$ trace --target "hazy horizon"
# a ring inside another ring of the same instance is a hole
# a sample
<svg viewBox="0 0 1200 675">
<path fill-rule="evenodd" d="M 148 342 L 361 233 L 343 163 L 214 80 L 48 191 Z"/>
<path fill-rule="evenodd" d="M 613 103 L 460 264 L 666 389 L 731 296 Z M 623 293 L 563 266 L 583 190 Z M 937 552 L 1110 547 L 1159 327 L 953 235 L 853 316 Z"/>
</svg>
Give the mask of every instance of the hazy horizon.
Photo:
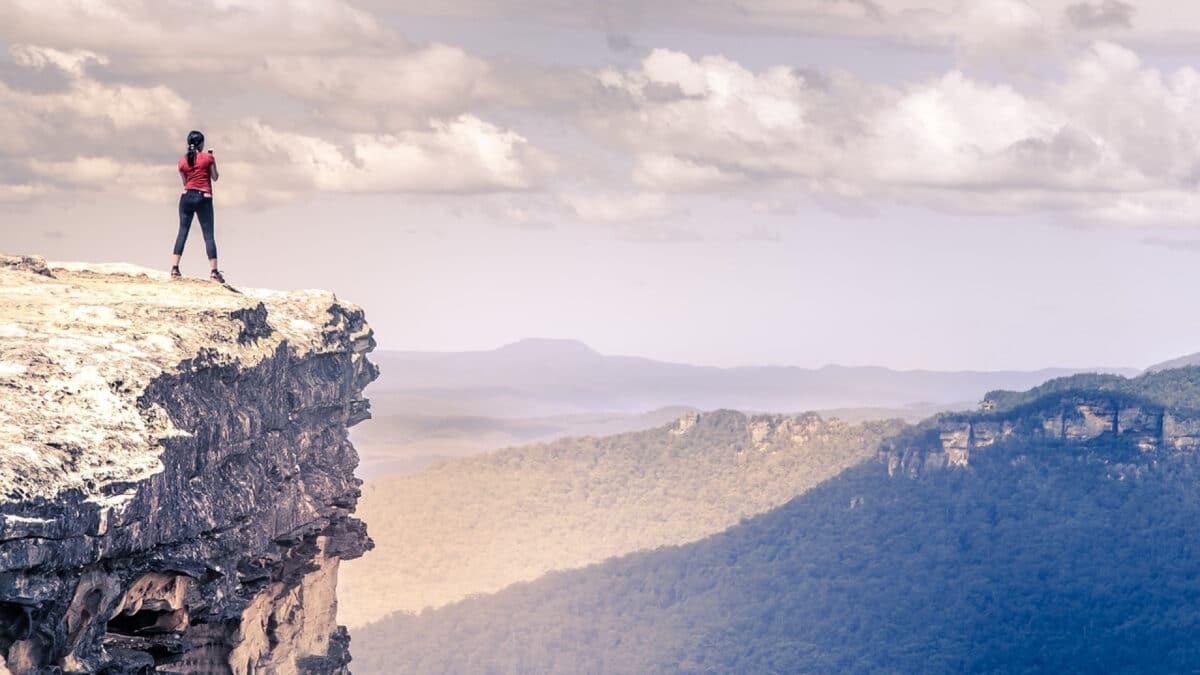
<svg viewBox="0 0 1200 675">
<path fill-rule="evenodd" d="M 974 370 L 967 368 L 954 371 L 938 369 L 910 368 L 895 368 L 885 363 L 825 363 L 814 366 L 790 363 L 756 362 L 735 363 L 726 365 L 689 362 L 666 358 L 653 357 L 642 354 L 616 353 L 605 353 L 593 347 L 583 340 L 567 337 L 530 336 L 501 344 L 460 350 L 394 348 L 381 344 L 377 349 L 382 352 L 394 352 L 410 354 L 452 354 L 496 352 L 519 345 L 556 343 L 576 345 L 603 357 L 634 358 L 705 368 L 733 369 L 740 368 L 797 368 L 806 369 L 839 368 L 881 368 L 903 372 L 910 371 L 953 372 Z M 1031 368 L 997 369 L 1030 372 L 1052 370 L 1142 371 L 1161 362 L 1138 366 L 1102 364 L 1082 365 L 1069 365 L 1049 364 Z"/>
</svg>

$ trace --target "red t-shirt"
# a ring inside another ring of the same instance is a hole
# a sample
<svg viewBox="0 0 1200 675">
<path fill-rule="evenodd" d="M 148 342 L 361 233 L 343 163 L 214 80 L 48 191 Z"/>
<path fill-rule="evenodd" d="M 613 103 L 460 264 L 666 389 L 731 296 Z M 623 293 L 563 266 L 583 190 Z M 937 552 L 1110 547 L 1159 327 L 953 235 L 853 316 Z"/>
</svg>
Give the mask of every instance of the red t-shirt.
<svg viewBox="0 0 1200 675">
<path fill-rule="evenodd" d="M 214 156 L 206 152 L 198 152 L 195 158 L 194 167 L 189 167 L 186 155 L 180 160 L 178 165 L 180 173 L 184 176 L 185 181 L 184 190 L 197 190 L 211 195 L 212 189 L 210 170 L 215 161 Z"/>
</svg>

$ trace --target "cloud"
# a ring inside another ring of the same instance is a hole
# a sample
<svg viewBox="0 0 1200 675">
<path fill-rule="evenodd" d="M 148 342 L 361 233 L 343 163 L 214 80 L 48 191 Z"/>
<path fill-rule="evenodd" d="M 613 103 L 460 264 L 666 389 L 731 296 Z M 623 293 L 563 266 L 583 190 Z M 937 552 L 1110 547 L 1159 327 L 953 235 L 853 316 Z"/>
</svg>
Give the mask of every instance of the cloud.
<svg viewBox="0 0 1200 675">
<path fill-rule="evenodd" d="M 564 221 L 567 214 L 563 204 L 552 196 L 544 193 L 526 192 L 522 193 L 500 193 L 481 195 L 473 198 L 456 201 L 456 215 L 460 218 L 472 217 L 488 222 L 529 230 L 541 230 L 554 228 L 557 222 Z"/>
<path fill-rule="evenodd" d="M 1042 9 L 1025 0 L 972 0 L 960 3 L 951 11 L 931 22 L 923 33 L 919 30 L 913 32 L 916 41 L 922 43 L 940 43 L 950 46 L 961 57 L 972 62 L 995 62 L 1008 65 L 1021 64 L 1034 64 L 1063 37 L 1055 24 L 1044 14 Z"/>
<path fill-rule="evenodd" d="M 202 108 L 242 105 L 264 107 L 293 115 L 297 105 L 314 116 L 307 124 L 345 131 L 384 132 L 425 127 L 431 118 L 451 118 L 468 112 L 481 116 L 481 109 L 493 104 L 520 107 L 575 100 L 585 79 L 560 69 L 508 64 L 499 73 L 494 65 L 460 47 L 441 43 L 414 46 L 401 34 L 345 0 L 200 0 L 186 4 L 145 0 L 101 4 L 76 0 L 52 3 L 29 0 L 16 0 L 0 7 L 0 41 L 34 46 L 22 65 L 43 65 L 50 62 L 77 75 L 90 66 L 101 66 L 110 81 L 167 83 L 199 104 L 201 99 L 214 101 Z"/>
<path fill-rule="evenodd" d="M 782 237 L 778 231 L 767 227 L 761 224 L 757 224 L 748 230 L 742 233 L 738 236 L 738 240 L 747 241 L 769 243 L 781 243 Z"/>
<path fill-rule="evenodd" d="M 209 56 L 232 60 L 268 53 L 309 53 L 340 50 L 396 39 L 370 14 L 340 0 L 190 0 L 186 3 L 157 0 L 125 0 L 121 2 L 8 0 L 0 6 L 0 40 L 54 46 L 64 50 L 79 49 L 101 53 L 154 55 L 158 66 L 168 69 L 186 68 L 189 62 L 204 63 Z"/>
<path fill-rule="evenodd" d="M 67 161 L 48 161 L 37 159 L 30 160 L 28 166 L 34 176 L 49 184 L 97 190 L 112 185 L 118 185 L 126 187 L 144 187 L 164 182 L 163 175 L 171 175 L 160 166 L 119 161 L 111 157 L 101 156 L 79 156 Z"/>
<path fill-rule="evenodd" d="M 1130 226 L 1160 226 L 1193 227 L 1200 226 L 1200 197 L 1191 190 L 1175 189 L 1161 189 L 1117 194 L 1107 199 L 1079 205 L 1080 220 Z"/>
<path fill-rule="evenodd" d="M 686 227 L 658 223 L 660 224 L 646 224 L 624 225 L 615 228 L 614 232 L 619 239 L 632 242 L 648 244 L 684 244 L 705 241 L 705 236 L 693 229 Z"/>
<path fill-rule="evenodd" d="M 693 191 L 703 191 L 744 181 L 745 177 L 736 171 L 723 170 L 719 167 L 711 164 L 702 164 L 689 159 L 665 154 L 647 153 L 639 156 L 632 175 L 633 182 L 641 187 L 658 190 Z"/>
<path fill-rule="evenodd" d="M 185 128 L 191 116 L 191 104 L 165 85 L 143 87 L 102 82 L 91 77 L 88 69 L 108 63 L 104 56 L 85 50 L 66 51 L 31 45 L 13 45 L 9 51 L 15 63 L 29 70 L 57 73 L 65 77 L 65 88 L 46 91 L 33 91 L 15 88 L 0 80 L 0 105 L 6 112 L 0 119 L 0 137 L 5 138 L 7 171 L 0 183 L 0 200 L 8 202 L 31 202 L 70 191 L 116 190 L 143 198 L 162 197 L 170 192 L 171 180 L 177 181 L 169 167 L 158 167 L 137 158 L 140 154 L 169 146 L 179 128 Z"/>
<path fill-rule="evenodd" d="M 260 121 L 248 121 L 231 132 L 231 139 L 242 154 L 234 160 L 222 163 L 222 176 L 234 178 L 235 187 L 221 192 L 234 203 L 267 204 L 311 192 L 364 193 L 478 193 L 533 189 L 555 165 L 552 158 L 532 146 L 522 136 L 468 115 L 445 121 L 435 120 L 425 129 L 392 134 L 350 134 L 339 144 L 323 137 L 280 129 Z"/>
<path fill-rule="evenodd" d="M 624 225 L 664 221 L 684 214 L 685 210 L 671 201 L 667 195 L 660 193 L 643 192 L 631 194 L 617 194 L 598 192 L 570 193 L 562 195 L 562 202 L 576 219 L 583 222 L 610 225 Z"/>
<path fill-rule="evenodd" d="M 590 123 L 596 132 L 611 135 L 641 157 L 637 171 L 641 182 L 664 184 L 675 178 L 682 189 L 721 178 L 722 174 L 778 172 L 782 161 L 789 172 L 810 171 L 823 158 L 799 149 L 818 140 L 813 135 L 826 133 L 807 119 L 823 94 L 808 92 L 806 82 L 788 67 L 774 67 L 758 74 L 725 57 L 711 56 L 695 59 L 681 52 L 656 49 L 635 69 L 625 71 L 605 70 L 597 78 L 613 93 L 628 97 L 631 106 Z M 662 96 L 662 91 L 673 91 L 676 95 Z"/>
<path fill-rule="evenodd" d="M 609 33 L 606 37 L 606 43 L 610 50 L 617 52 L 627 52 L 632 51 L 635 47 L 635 43 L 630 35 L 622 33 Z"/>
<path fill-rule="evenodd" d="M 505 130 L 470 115 L 464 115 L 450 121 L 434 121 L 427 131 L 411 131 L 393 135 L 356 135 L 352 137 L 352 159 L 330 170 L 323 166 L 315 176 L 318 189 L 347 192 L 363 191 L 482 192 L 497 190 L 524 190 L 532 188 L 552 166 L 550 158 L 531 147 L 526 139 L 513 131 Z"/>
<path fill-rule="evenodd" d="M 478 193 L 535 189 L 554 166 L 553 158 L 522 135 L 470 112 L 475 104 L 508 96 L 492 75 L 490 63 L 444 43 L 414 47 L 361 11 L 336 0 L 312 0 L 305 2 L 218 0 L 189 4 L 187 13 L 174 3 L 132 1 L 114 4 L 85 2 L 39 3 L 17 0 L 0 7 L 0 36 L 44 39 L 10 45 L 11 65 L 0 71 L 0 127 L 9 168 L 0 180 L 5 202 L 34 200 L 73 190 L 116 191 L 158 201 L 179 187 L 173 159 L 188 128 L 205 128 L 212 144 L 227 150 L 220 158 L 228 189 L 221 189 L 225 202 L 266 206 L 315 192 Z M 30 87 L 27 72 L 58 77 L 58 87 Z M 196 23 L 189 31 L 177 29 L 183 20 Z M 64 30 L 63 26 L 90 26 L 88 31 Z"/>
<path fill-rule="evenodd" d="M 1200 240 L 1194 239 L 1181 239 L 1158 237 L 1147 237 L 1141 240 L 1143 244 L 1153 246 L 1184 252 L 1200 252 Z"/>
<path fill-rule="evenodd" d="M 610 0 L 582 5 L 571 0 L 444 0 L 433 5 L 423 0 L 358 0 L 358 7 L 427 16 L 431 14 L 480 21 L 495 19 L 536 21 L 638 38 L 640 32 L 666 28 L 710 32 L 835 36 L 884 41 L 895 44 L 950 50 L 970 59 L 1032 60 L 1080 46 L 1097 37 L 1120 38 L 1132 45 L 1175 46 L 1193 51 L 1200 34 L 1200 4 L 1172 0 L 1139 0 L 1135 3 L 1112 0 L 659 0 Z"/>
<path fill-rule="evenodd" d="M 44 69 L 48 67 L 54 67 L 75 78 L 83 78 L 86 65 L 93 63 L 103 65 L 109 63 L 106 58 L 91 51 L 83 50 L 62 51 L 55 49 L 23 44 L 19 44 L 11 47 L 9 51 L 16 63 L 22 66 L 38 69 Z"/>
<path fill-rule="evenodd" d="M 215 187 L 223 205 L 260 208 L 285 203 L 316 193 L 344 193 L 471 194 L 532 189 L 554 165 L 551 159 L 529 145 L 523 137 L 468 115 L 453 120 L 432 122 L 426 130 L 391 134 L 354 134 L 346 136 L 342 145 L 322 137 L 284 130 L 259 121 L 247 121 L 230 130 L 227 139 L 239 152 L 231 157 L 218 156 L 222 179 Z M 180 187 L 173 163 L 150 164 L 106 156 L 78 156 L 67 160 L 51 161 L 32 159 L 26 165 L 33 184 L 44 190 L 115 191 L 150 202 L 168 202 Z"/>
<path fill-rule="evenodd" d="M 1189 67 L 1166 72 L 1145 65 L 1134 50 L 1108 41 L 1078 42 L 1122 30 L 1135 37 L 1166 30 L 1169 6 L 1150 0 L 1136 7 L 1113 0 L 971 0 L 763 0 L 638 3 L 619 0 L 586 9 L 556 0 L 502 0 L 496 7 L 543 16 L 546 21 L 601 26 L 621 64 L 637 53 L 637 64 L 587 70 L 488 58 L 448 43 L 413 44 L 372 14 L 371 2 L 206 0 L 189 5 L 141 0 L 113 3 L 12 1 L 0 7 L 0 37 L 14 43 L 0 72 L 0 134 L 7 142 L 1 198 L 10 203 L 68 191 L 119 191 L 154 200 L 178 187 L 172 163 L 186 129 L 205 128 L 227 178 L 219 190 L 226 202 L 263 206 L 313 193 L 474 194 L 539 192 L 540 206 L 526 199 L 496 200 L 490 214 L 504 222 L 666 223 L 687 215 L 680 205 L 696 193 L 738 194 L 759 205 L 809 201 L 843 214 L 864 215 L 893 201 L 964 213 L 1052 212 L 1067 220 L 1128 225 L 1200 225 L 1194 192 L 1200 176 L 1200 73 Z M 726 54 L 695 55 L 665 48 L 640 52 L 638 27 L 668 22 L 733 30 L 807 31 L 938 47 L 965 57 L 959 68 L 913 81 L 874 82 L 834 69 L 820 71 L 784 65 L 751 68 Z M 1058 50 L 1071 58 L 1003 80 L 970 66 L 973 61 Z M 452 0 L 437 12 L 494 11 L 481 5 Z M 1180 22 L 1200 11 L 1174 5 Z"/>
<path fill-rule="evenodd" d="M 1120 0 L 1104 0 L 1097 2 L 1080 2 L 1068 6 L 1065 10 L 1065 16 L 1073 27 L 1083 30 L 1090 30 L 1113 27 L 1124 28 L 1131 28 L 1133 24 L 1134 6 Z"/>
<path fill-rule="evenodd" d="M 732 188 L 740 185 L 761 188 L 775 180 L 812 186 L 836 177 L 850 141 L 862 143 L 867 134 L 863 113 L 880 93 L 871 86 L 849 80 L 837 72 L 821 79 L 782 65 L 755 72 L 723 56 L 709 56 L 695 59 L 684 53 L 660 49 L 650 52 L 638 67 L 622 71 L 608 69 L 596 75 L 612 95 L 629 101 L 627 106 L 602 110 L 584 125 L 606 143 L 622 146 L 636 158 L 632 179 L 638 185 L 662 191 L 685 191 Z"/>
<path fill-rule="evenodd" d="M 105 57 L 83 50 L 66 52 L 50 48 L 28 45 L 14 45 L 9 50 L 18 65 L 37 70 L 55 69 L 68 76 L 67 90 L 52 92 L 27 92 L 10 88 L 0 81 L 0 99 L 5 103 L 6 112 L 18 120 L 25 133 L 12 138 L 27 141 L 30 134 L 39 131 L 102 142 L 110 133 L 134 130 L 162 131 L 185 123 L 191 112 L 191 104 L 166 86 L 141 87 L 99 82 L 85 73 L 88 64 L 106 64 Z M 75 124 L 59 124 L 50 129 L 46 123 L 69 121 Z"/>
<path fill-rule="evenodd" d="M 804 189 L 819 202 L 896 201 L 972 213 L 1060 212 L 1073 219 L 1130 225 L 1200 223 L 1191 194 L 1200 178 L 1200 73 L 1187 67 L 1168 74 L 1145 66 L 1133 51 L 1103 41 L 1082 52 L 1067 67 L 1063 78 L 1023 87 L 977 79 L 957 70 L 933 79 L 888 86 L 857 80 L 835 72 L 821 78 L 781 66 L 754 72 L 725 57 L 694 58 L 681 52 L 654 50 L 635 69 L 598 71 L 596 78 L 630 105 L 608 110 L 587 125 L 603 142 L 620 144 L 636 158 L 630 181 L 661 192 L 761 190 L 773 186 Z M 677 93 L 669 97 L 651 93 L 667 89 Z"/>
<path fill-rule="evenodd" d="M 433 44 L 419 49 L 364 50 L 334 57 L 310 55 L 268 55 L 245 77 L 256 84 L 308 105 L 324 120 L 344 130 L 382 131 L 425 125 L 429 118 L 460 114 L 478 102 L 502 99 L 504 95 L 487 62 L 457 47 L 441 44 Z"/>
<path fill-rule="evenodd" d="M 5 183 L 0 183 L 0 203 L 10 204 L 31 202 L 46 193 L 49 189 L 45 186 L 32 183 L 17 183 L 13 184 Z"/>
</svg>

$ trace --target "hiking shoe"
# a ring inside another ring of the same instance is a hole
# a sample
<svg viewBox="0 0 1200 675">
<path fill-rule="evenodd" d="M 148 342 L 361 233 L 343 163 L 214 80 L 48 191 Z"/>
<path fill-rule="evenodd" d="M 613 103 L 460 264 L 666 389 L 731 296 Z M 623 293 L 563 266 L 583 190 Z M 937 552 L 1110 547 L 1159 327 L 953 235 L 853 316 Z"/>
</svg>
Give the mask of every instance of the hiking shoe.
<svg viewBox="0 0 1200 675">
<path fill-rule="evenodd" d="M 210 274 L 210 278 L 214 281 L 223 284 L 227 283 L 221 272 L 217 269 L 213 269 Z"/>
<path fill-rule="evenodd" d="M 180 279 L 182 276 L 179 266 L 172 266 L 170 270 L 170 279 Z"/>
</svg>

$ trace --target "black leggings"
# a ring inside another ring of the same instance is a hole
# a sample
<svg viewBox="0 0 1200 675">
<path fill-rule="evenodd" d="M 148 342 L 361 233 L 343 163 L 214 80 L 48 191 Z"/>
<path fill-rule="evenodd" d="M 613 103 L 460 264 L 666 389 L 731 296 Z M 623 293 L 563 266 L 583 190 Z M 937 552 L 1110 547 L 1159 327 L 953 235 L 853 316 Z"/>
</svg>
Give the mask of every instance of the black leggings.
<svg viewBox="0 0 1200 675">
<path fill-rule="evenodd" d="M 174 255 L 182 255 L 194 215 L 198 216 L 206 246 L 207 257 L 211 260 L 217 259 L 217 252 L 214 233 L 214 211 L 211 197 L 205 197 L 203 193 L 197 190 L 188 190 L 181 196 L 179 204 L 179 230 L 174 249 Z"/>
</svg>

